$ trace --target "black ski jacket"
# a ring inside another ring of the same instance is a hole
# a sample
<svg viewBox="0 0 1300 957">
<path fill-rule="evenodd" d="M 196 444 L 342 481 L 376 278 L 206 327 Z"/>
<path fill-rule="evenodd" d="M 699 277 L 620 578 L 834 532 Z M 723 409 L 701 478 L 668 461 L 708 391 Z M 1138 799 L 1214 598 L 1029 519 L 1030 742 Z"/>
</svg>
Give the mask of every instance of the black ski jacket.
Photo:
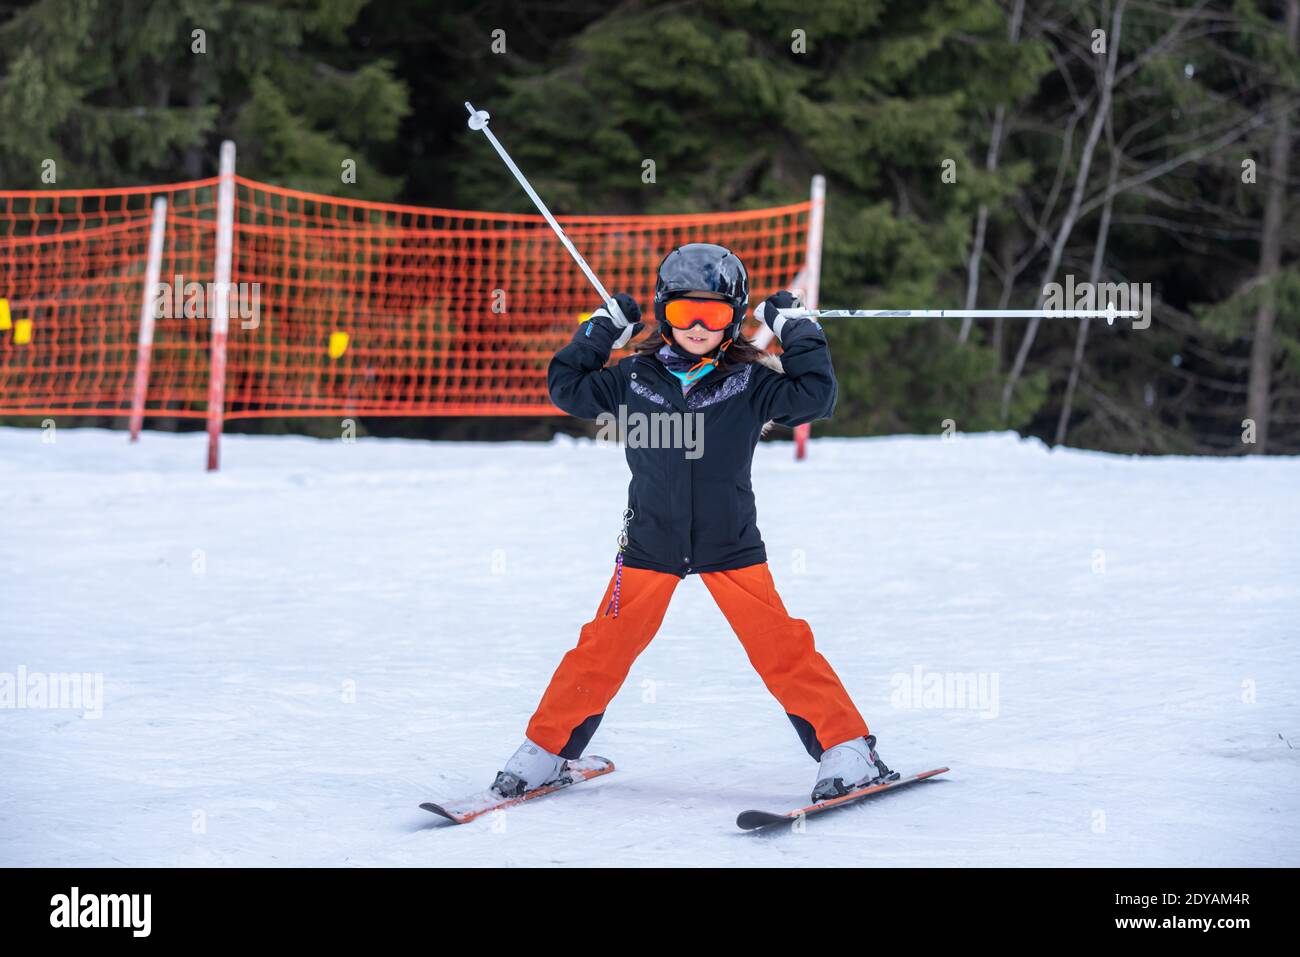
<svg viewBox="0 0 1300 957">
<path fill-rule="evenodd" d="M 617 332 L 608 318 L 600 316 L 580 324 L 571 342 L 558 351 L 548 366 L 548 393 L 557 407 L 580 418 L 627 422 L 626 458 L 632 474 L 627 502 L 632 511 L 624 564 L 677 575 L 734 569 L 767 561 L 759 530 L 751 481 L 752 456 L 767 421 L 792 426 L 832 416 L 838 389 L 824 332 L 812 318 L 787 320 L 783 327 L 781 373 L 758 362 L 713 370 L 683 397 L 680 382 L 655 356 L 631 355 L 605 368 Z M 622 518 L 613 513 L 610 525 L 616 529 Z M 695 446 L 683 447 L 693 435 Z M 646 423 L 637 437 L 637 423 Z"/>
</svg>

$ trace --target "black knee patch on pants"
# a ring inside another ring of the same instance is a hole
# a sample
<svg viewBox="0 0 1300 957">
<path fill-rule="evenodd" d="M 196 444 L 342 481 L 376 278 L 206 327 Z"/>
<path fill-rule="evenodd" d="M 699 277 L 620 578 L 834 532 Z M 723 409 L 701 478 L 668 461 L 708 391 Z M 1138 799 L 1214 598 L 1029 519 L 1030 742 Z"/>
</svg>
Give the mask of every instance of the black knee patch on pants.
<svg viewBox="0 0 1300 957">
<path fill-rule="evenodd" d="M 820 761 L 824 750 L 820 744 L 812 725 L 805 719 L 797 715 L 787 714 L 799 737 L 805 748 L 814 760 Z"/>
<path fill-rule="evenodd" d="M 603 713 L 590 716 L 574 729 L 566 743 L 559 753 L 561 757 L 567 760 L 574 760 L 580 757 L 587 746 L 603 718 Z"/>
</svg>

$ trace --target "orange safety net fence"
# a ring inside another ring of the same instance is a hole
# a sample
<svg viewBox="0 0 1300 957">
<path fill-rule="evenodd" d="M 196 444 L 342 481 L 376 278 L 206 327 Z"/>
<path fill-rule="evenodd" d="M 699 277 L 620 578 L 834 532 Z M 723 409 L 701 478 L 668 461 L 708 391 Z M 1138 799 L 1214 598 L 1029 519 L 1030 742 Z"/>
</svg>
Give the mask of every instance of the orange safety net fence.
<svg viewBox="0 0 1300 957">
<path fill-rule="evenodd" d="M 344 200 L 275 187 L 236 176 L 224 418 L 317 415 L 558 415 L 546 392 L 546 367 L 582 315 L 598 305 L 598 296 L 541 217 L 425 208 Z M 0 414 L 130 414 L 153 199 L 162 195 L 169 202 L 159 290 L 152 291 L 156 324 L 144 414 L 205 417 L 210 371 L 210 295 L 216 246 L 217 178 L 163 187 L 112 190 L 0 192 L 0 300 L 0 395 Z M 810 202 L 722 215 L 557 217 L 609 291 L 629 291 L 650 314 L 655 269 L 666 252 L 687 241 L 720 242 L 736 250 L 749 268 L 753 303 L 787 285 L 804 264 Z"/>
<path fill-rule="evenodd" d="M 0 192 L 0 378 L 0 414 L 128 414 L 134 372 L 153 200 L 161 196 L 168 201 L 167 237 L 160 276 L 211 277 L 215 247 L 216 179 L 160 187 L 74 191 Z M 206 405 L 209 334 L 205 322 L 181 315 L 156 319 L 153 371 L 149 384 L 150 412 L 198 416 Z"/>
</svg>

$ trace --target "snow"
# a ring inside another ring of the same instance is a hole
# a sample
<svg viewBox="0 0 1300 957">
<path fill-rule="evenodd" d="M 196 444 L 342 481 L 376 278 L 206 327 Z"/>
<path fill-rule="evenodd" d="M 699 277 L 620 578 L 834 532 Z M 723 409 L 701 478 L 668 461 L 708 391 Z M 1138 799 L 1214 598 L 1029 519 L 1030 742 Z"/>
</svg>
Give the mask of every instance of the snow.
<svg viewBox="0 0 1300 957">
<path fill-rule="evenodd" d="M 805 619 L 879 738 L 881 757 L 903 772 L 950 765 L 950 774 L 807 822 L 804 832 L 756 836 L 734 827 L 741 809 L 785 810 L 804 801 L 816 769 L 696 576 L 681 583 L 660 635 L 639 660 L 588 751 L 613 758 L 617 773 L 458 828 L 417 807 L 481 790 L 513 750 L 549 676 L 596 607 L 611 570 L 627 472 L 620 450 L 583 440 L 494 444 L 226 436 L 221 473 L 203 472 L 204 436 L 146 433 L 135 447 L 118 431 L 0 429 L 0 690 L 10 689 L 0 713 L 0 865 L 1300 865 L 1300 460 L 1284 458 L 1135 458 L 1057 450 L 1009 434 L 814 440 L 809 461 L 795 464 L 787 443 L 759 447 L 753 480 L 772 571 L 788 609 Z M 102 702 L 74 707 L 15 706 L 21 675 L 81 674 L 102 682 Z M 979 700 L 935 699 L 928 683 L 967 675 L 984 684 Z"/>
</svg>

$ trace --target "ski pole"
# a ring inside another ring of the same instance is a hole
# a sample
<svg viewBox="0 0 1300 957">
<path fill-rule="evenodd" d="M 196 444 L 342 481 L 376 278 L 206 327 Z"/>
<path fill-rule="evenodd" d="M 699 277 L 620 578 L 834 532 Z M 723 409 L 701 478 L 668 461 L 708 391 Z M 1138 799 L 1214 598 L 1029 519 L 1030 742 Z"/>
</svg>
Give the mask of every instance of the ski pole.
<svg viewBox="0 0 1300 957">
<path fill-rule="evenodd" d="M 938 310 L 828 310 L 788 309 L 777 310 L 780 315 L 789 318 L 922 318 L 926 319 L 943 318 L 988 318 L 992 317 L 1015 318 L 1105 318 L 1109 326 L 1113 325 L 1115 318 L 1138 318 L 1141 314 L 1141 310 L 1118 310 L 1111 304 L 1104 310 L 1077 310 L 1073 309 L 1051 310 L 972 310 L 960 309 Z"/>
<path fill-rule="evenodd" d="M 508 153 L 488 127 L 490 116 L 486 110 L 476 110 L 467 100 L 464 105 L 470 114 L 467 122 L 470 129 L 483 132 L 496 151 L 539 210 L 600 296 L 605 306 L 615 318 L 616 323 L 621 319 L 623 327 L 629 324 L 616 301 L 611 296 L 576 248 Z"/>
</svg>

